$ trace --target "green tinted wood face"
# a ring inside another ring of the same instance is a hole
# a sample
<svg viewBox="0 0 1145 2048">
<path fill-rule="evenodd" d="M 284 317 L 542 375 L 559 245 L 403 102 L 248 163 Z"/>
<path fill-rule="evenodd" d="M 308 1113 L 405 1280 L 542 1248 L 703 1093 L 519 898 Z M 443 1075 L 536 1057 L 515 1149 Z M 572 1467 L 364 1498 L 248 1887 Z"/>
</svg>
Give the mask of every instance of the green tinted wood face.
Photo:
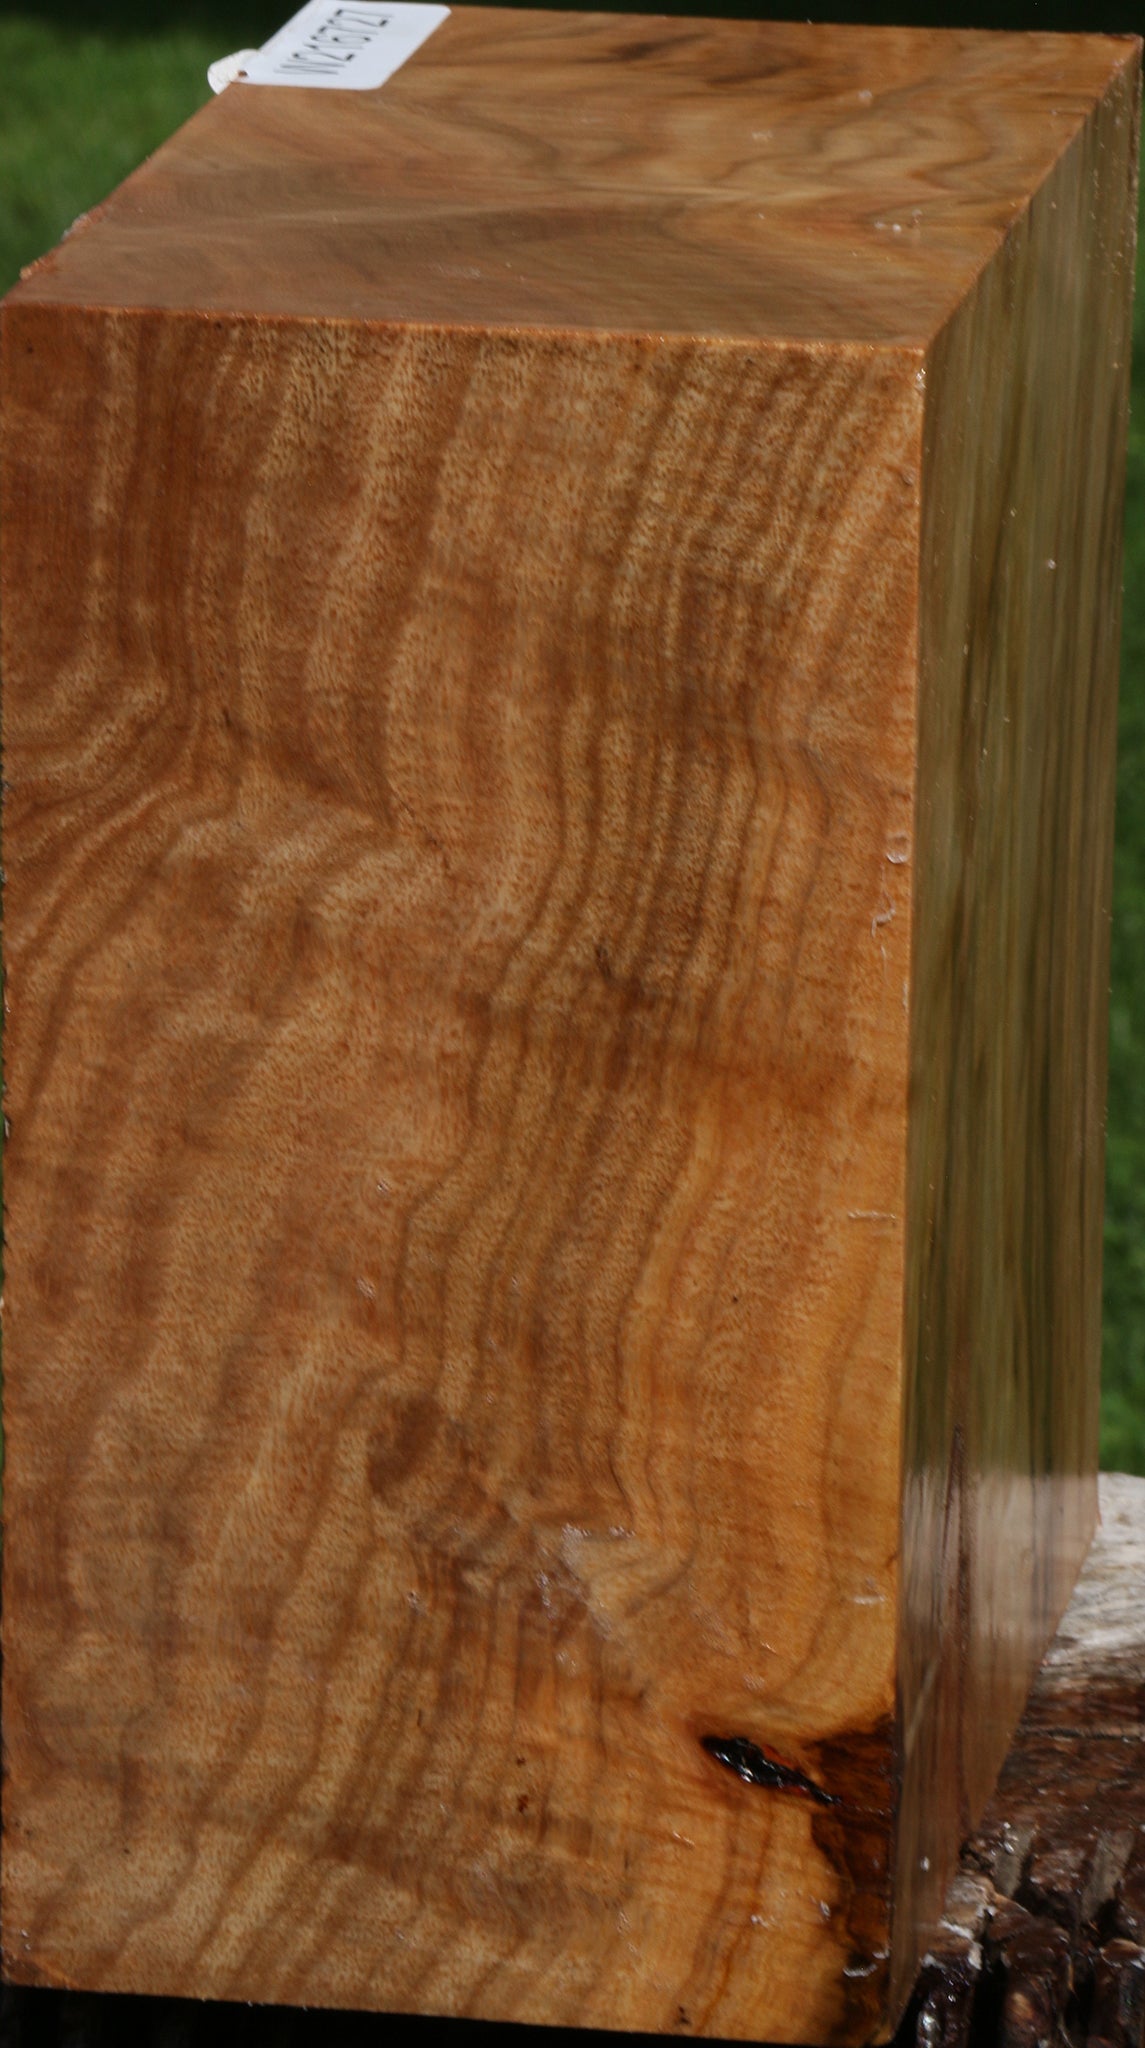
<svg viewBox="0 0 1145 2048">
<path fill-rule="evenodd" d="M 904 1996 L 968 1807 L 981 1802 L 1089 1531 L 1110 732 L 1124 352 L 1093 370 L 1084 335 L 1121 333 L 1135 53 L 1129 44 L 456 13 L 377 97 L 230 89 L 5 303 L 0 521 L 8 896 L 4 1969 L 19 1979 L 811 2042 L 871 2040 Z M 991 1562 L 1033 1542 L 1027 1574 Z"/>
<path fill-rule="evenodd" d="M 936 1843 L 968 1832 L 990 1791 L 1051 1615 L 1061 1612 L 1096 1513 L 1107 1002 L 1120 559 L 1116 536 L 1126 437 L 1135 210 L 1125 199 L 1136 167 L 1137 82 L 1130 73 L 1033 201 L 1026 217 L 931 354 L 925 465 L 912 1071 L 903 1665 L 908 1724 L 899 1872 L 902 1928 L 939 1917 Z M 1039 483 L 1052 450 L 1053 489 Z"/>
</svg>

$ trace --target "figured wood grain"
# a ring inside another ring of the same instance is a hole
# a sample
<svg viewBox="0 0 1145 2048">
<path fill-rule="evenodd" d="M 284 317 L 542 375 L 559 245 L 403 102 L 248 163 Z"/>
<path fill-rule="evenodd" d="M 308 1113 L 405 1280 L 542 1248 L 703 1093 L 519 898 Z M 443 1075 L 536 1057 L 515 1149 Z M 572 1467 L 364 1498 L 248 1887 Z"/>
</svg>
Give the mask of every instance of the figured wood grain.
<svg viewBox="0 0 1145 2048">
<path fill-rule="evenodd" d="M 1067 1082 L 1050 1120 L 1016 1112 L 1001 1170 L 1047 1185 L 1035 1218 L 1085 1296 L 1055 1358 L 1026 1325 L 1051 1311 L 1036 1261 L 1005 1298 L 1018 1390 L 991 1432 L 970 1418 L 989 1381 L 981 1281 L 997 1218 L 968 1165 L 932 1219 L 927 1178 L 984 1067 L 973 1034 L 1030 1030 L 1040 996 L 989 936 L 1003 911 L 1038 934 L 1102 916 L 1116 609 L 1119 372 L 1049 352 L 1046 267 L 1108 337 L 1123 314 L 1136 46 L 1104 39 L 934 37 L 456 13 L 379 95 L 229 90 L 18 288 L 2 309 L 0 518 L 7 898 L 3 1967 L 12 1980 L 819 2042 L 885 2035 L 904 1996 L 961 1823 L 945 1806 L 924 1847 L 919 1809 L 955 1752 L 945 1701 L 966 1698 L 1001 1745 L 1084 1546 L 1091 1397 L 1101 946 L 1077 962 L 1076 1016 L 1047 1032 Z M 981 996 L 952 973 L 944 817 L 966 837 L 968 796 L 944 736 L 996 690 L 1042 694 L 1049 750 L 1077 772 L 1044 818 L 1036 778 L 1017 779 L 1016 831 L 1076 847 L 1047 896 L 1027 865 L 997 911 L 991 845 L 960 842 L 972 915 L 986 920 Z M 958 402 L 984 408 L 983 449 L 1026 443 L 1012 334 L 1038 328 L 1018 553 L 1062 521 L 1058 638 L 990 617 L 990 497 L 959 462 Z M 936 226 L 903 228 L 860 316 L 839 250 L 877 178 L 839 117 L 839 93 L 880 62 L 887 91 L 879 176 L 891 197 L 934 191 Z M 1030 1492 L 1048 1502 L 1033 1576 L 972 1597 L 994 1668 L 945 1654 L 954 1550 L 934 1498 L 1027 1539 Z M 764 178 L 791 220 L 756 269 L 714 230 L 749 104 L 792 120 Z M 1077 447 L 1100 418 L 1075 539 L 1044 421 L 1066 415 Z M 930 1341 L 961 1286 L 973 1374 Z M 596 269 L 572 229 L 609 166 Z M 509 276 L 526 243 L 555 251 L 539 297 Z M 1044 1399 L 1068 1418 L 1034 1442 L 1019 1408 Z M 999 641 L 963 675 L 965 616 Z M 496 189 L 460 176 L 466 150 L 493 161 Z M 959 305 L 987 307 L 988 368 Z M 448 201 L 451 283 L 434 239 Z"/>
<path fill-rule="evenodd" d="M 929 342 L 1128 60 L 1128 39 L 562 13 L 459 6 L 380 92 L 331 94 L 236 84 L 208 106 L 29 274 L 16 296 L 63 303 L 502 327 L 513 326 L 897 345 Z"/>
<path fill-rule="evenodd" d="M 1103 1473 L 1100 1479 L 1100 1523 L 1068 1607 L 1039 1671 L 997 1784 L 975 1833 L 965 1846 L 910 2006 L 895 2036 L 896 2048 L 1013 2048 L 1042 2032 L 1068 2048 L 1140 2048 L 1145 2010 L 1145 1612 L 1140 1593 L 1145 1567 L 1145 1477 Z M 89 2048 L 130 2036 L 144 2048 L 293 2047 L 300 2041 L 358 2047 L 363 2037 L 358 2020 L 348 2015 L 69 1994 L 66 1998 L 10 1985 L 0 1987 L 0 2039 L 13 2048 Z"/>
<path fill-rule="evenodd" d="M 5 558 L 10 958 L 6 1928 L 9 1966 L 42 1979 L 594 2022 L 765 2034 L 786 2009 L 820 2037 L 836 2024 L 853 1911 L 849 1844 L 890 1835 L 909 870 L 891 859 L 909 829 L 920 400 L 910 358 L 709 351 L 698 345 L 391 333 L 55 313 L 16 305 L 6 315 L 9 530 Z M 710 1734 L 750 1736 L 847 1804 L 749 1789 L 701 1747 Z M 871 1748 L 870 1783 L 850 1784 L 849 1731 Z M 60 569 L 56 604 L 41 604 L 44 555 Z M 885 1945 L 886 1891 L 862 1919 Z"/>
</svg>

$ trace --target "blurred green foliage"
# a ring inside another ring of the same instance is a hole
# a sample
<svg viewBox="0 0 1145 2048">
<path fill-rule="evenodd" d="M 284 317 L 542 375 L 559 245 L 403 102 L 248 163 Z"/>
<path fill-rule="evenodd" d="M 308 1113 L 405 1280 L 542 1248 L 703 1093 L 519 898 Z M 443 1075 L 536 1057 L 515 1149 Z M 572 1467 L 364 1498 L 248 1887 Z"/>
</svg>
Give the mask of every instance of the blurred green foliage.
<svg viewBox="0 0 1145 2048">
<path fill-rule="evenodd" d="M 96 9 L 74 0 L 48 0 L 33 13 L 0 2 L 0 293 L 13 281 L 22 265 L 54 243 L 77 215 L 97 201 L 207 97 L 206 66 L 213 58 L 263 40 L 292 10 L 288 4 L 226 4 L 217 0 L 173 0 L 157 28 L 155 11 L 138 0 L 112 0 Z M 1145 291 L 1139 288 L 1135 320 L 1134 405 L 1130 442 L 1113 939 L 1105 1270 L 1102 1460 L 1106 1467 L 1145 1473 Z M 1137 27 L 1136 7 L 1115 0 L 1095 17 L 1066 0 L 1007 0 L 927 7 L 904 0 L 837 0 L 825 7 L 756 5 L 734 0 L 707 9 L 700 0 L 660 0 L 658 11 L 880 20 L 1125 32 Z"/>
</svg>

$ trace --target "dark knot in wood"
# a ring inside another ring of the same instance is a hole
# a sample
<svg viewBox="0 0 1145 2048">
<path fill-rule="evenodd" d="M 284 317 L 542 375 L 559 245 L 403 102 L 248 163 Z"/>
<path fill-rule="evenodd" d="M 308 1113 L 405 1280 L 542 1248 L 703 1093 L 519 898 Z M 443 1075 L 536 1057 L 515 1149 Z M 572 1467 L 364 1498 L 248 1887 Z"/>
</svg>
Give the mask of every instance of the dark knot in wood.
<svg viewBox="0 0 1145 2048">
<path fill-rule="evenodd" d="M 738 1775 L 744 1782 L 769 1789 L 795 1791 L 826 1807 L 840 1804 L 837 1797 L 825 1791 L 799 1769 L 770 1757 L 755 1743 L 743 1736 L 726 1737 L 707 1735 L 700 1738 L 702 1747 L 713 1759 Z"/>
</svg>

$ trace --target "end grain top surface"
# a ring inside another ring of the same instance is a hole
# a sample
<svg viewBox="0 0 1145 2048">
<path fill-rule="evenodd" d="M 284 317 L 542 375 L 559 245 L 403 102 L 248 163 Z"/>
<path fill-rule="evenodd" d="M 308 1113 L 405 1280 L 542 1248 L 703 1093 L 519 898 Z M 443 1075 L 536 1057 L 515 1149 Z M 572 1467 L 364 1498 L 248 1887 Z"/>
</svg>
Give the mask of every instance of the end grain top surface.
<svg viewBox="0 0 1145 2048">
<path fill-rule="evenodd" d="M 354 93 L 235 84 L 207 106 L 16 288 L 24 301 L 413 323 L 693 334 L 731 338 L 922 345 L 946 317 L 1135 49 L 1133 39 L 675 19 L 457 8 L 381 89 Z"/>
</svg>

